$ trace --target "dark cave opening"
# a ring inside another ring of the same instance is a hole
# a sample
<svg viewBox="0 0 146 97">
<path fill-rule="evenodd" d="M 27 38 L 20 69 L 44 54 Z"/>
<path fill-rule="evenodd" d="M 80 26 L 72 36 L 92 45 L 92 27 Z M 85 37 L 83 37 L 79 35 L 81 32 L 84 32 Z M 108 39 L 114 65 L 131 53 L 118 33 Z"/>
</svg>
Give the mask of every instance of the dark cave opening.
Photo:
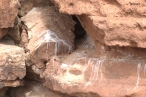
<svg viewBox="0 0 146 97">
<path fill-rule="evenodd" d="M 76 22 L 75 27 L 74 33 L 75 35 L 75 39 L 83 39 L 81 38 L 85 37 L 86 33 L 86 31 L 85 31 L 77 17 L 74 15 L 73 14 L 72 19 Z"/>
</svg>

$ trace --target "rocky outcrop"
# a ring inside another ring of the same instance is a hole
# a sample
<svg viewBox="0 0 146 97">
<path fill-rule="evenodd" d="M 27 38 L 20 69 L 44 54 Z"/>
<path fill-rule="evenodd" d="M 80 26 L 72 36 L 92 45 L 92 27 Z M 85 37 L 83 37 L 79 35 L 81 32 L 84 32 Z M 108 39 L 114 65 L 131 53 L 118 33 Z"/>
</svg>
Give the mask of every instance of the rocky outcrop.
<svg viewBox="0 0 146 97">
<path fill-rule="evenodd" d="M 145 21 L 146 23 L 145 14 L 145 1 L 141 0 L 69 0 L 52 0 L 56 7 L 48 0 L 20 0 L 21 7 L 18 15 L 18 10 L 19 0 L 7 1 L 3 0 L 0 4 L 0 39 L 6 34 L 8 33 L 4 40 L 0 40 L 0 96 L 4 96 L 6 90 L 10 97 L 18 97 L 22 96 L 31 97 L 67 97 L 71 96 L 76 97 L 145 97 L 146 88 L 145 84 L 146 80 L 146 63 L 145 58 L 146 49 L 145 39 L 146 41 L 145 32 Z M 87 31 L 87 35 L 80 27 L 80 24 L 75 26 L 76 29 L 74 33 L 75 22 L 73 21 L 72 17 L 67 15 L 76 15 L 83 27 Z M 24 48 L 17 47 L 12 40 L 5 40 L 11 38 L 18 43 L 16 44 Z M 27 81 L 22 81 L 26 74 Z M 75 35 L 82 35 L 75 38 Z M 25 85 L 22 87 L 18 87 L 16 86 Z M 33 83 L 30 79 L 35 80 Z M 15 87 L 17 88 L 8 88 L 10 87 Z M 4 20 L 5 16 L 7 20 Z"/>
<path fill-rule="evenodd" d="M 31 60 L 38 68 L 42 68 L 49 59 L 55 55 L 55 56 L 58 55 L 67 54 L 72 52 L 74 48 L 74 35 L 72 31 L 75 29 L 73 27 L 75 23 L 70 16 L 65 15 L 61 14 L 55 10 L 55 7 L 42 7 L 40 8 L 34 8 L 25 16 L 22 19 L 27 27 L 28 27 L 28 37 L 30 41 L 29 42 L 27 47 L 29 51 Z"/>
<path fill-rule="evenodd" d="M 51 0 L 60 8 L 60 12 L 71 14 L 79 15 L 78 17 L 84 28 L 94 39 L 95 41 L 97 40 L 109 46 L 128 46 L 135 47 L 146 48 L 145 39 L 146 39 L 145 34 L 145 26 L 146 26 L 144 22 L 146 22 L 144 10 L 145 12 L 145 6 L 146 2 L 142 0 L 138 1 L 139 0 L 133 1 L 127 0 L 129 1 L 115 0 L 110 1 L 108 0 L 94 0 L 82 1 L 74 0 L 70 1 L 66 0 L 62 1 L 58 0 Z"/>
<path fill-rule="evenodd" d="M 25 57 L 24 50 L 22 48 L 15 46 L 13 41 L 11 40 L 1 40 L 0 43 L 0 58 L 1 56 L 0 61 L 0 88 L 7 87 L 9 86 L 14 87 L 18 86 L 22 84 L 21 81 L 24 77 L 26 73 L 25 62 Z"/>
<path fill-rule="evenodd" d="M 112 19 L 110 21 L 107 17 L 102 17 L 96 12 L 90 16 L 90 12 L 85 11 L 86 14 L 80 12 L 74 13 L 70 10 L 69 12 L 72 14 L 77 14 L 78 19 L 81 21 L 82 25 L 85 29 L 92 37 L 96 47 L 96 51 L 92 40 L 88 37 L 82 40 L 75 43 L 76 47 L 75 51 L 70 54 L 70 55 L 63 53 L 63 55 L 61 54 L 62 50 L 57 48 L 62 48 L 62 46 L 55 46 L 55 44 L 59 42 L 57 40 L 63 39 L 67 43 L 72 43 L 73 46 L 73 40 L 72 33 L 70 37 L 66 32 L 71 29 L 72 29 L 74 22 L 69 24 L 72 25 L 69 29 L 68 25 L 70 25 L 65 23 L 61 15 L 57 14 L 58 18 L 54 16 L 59 12 L 52 7 L 44 7 L 40 8 L 34 8 L 25 16 L 22 19 L 27 27 L 28 35 L 30 40 L 27 47 L 30 51 L 30 59 L 35 64 L 31 66 L 32 70 L 28 73 L 34 72 L 38 75 L 34 75 L 33 79 L 40 81 L 41 79 L 38 77 L 40 75 L 43 81 L 45 86 L 54 91 L 57 91 L 68 94 L 72 96 L 83 97 L 87 96 L 88 97 L 92 97 L 96 96 L 103 97 L 109 96 L 110 97 L 116 97 L 136 95 L 138 97 L 144 95 L 145 89 L 145 56 L 142 54 L 146 51 L 143 49 L 129 48 L 111 47 L 105 46 L 110 44 L 106 43 L 111 41 L 106 41 L 107 37 L 111 36 L 106 34 L 113 33 L 116 28 L 112 23 L 120 27 L 124 27 L 113 20 L 117 17 L 108 16 Z M 124 46 L 141 47 L 134 44 L 127 45 L 122 43 L 121 42 L 120 46 Z M 66 29 L 62 31 L 63 27 L 58 23 L 62 23 Z M 106 24 L 113 28 L 109 30 Z M 123 35 L 118 35 L 118 37 L 124 37 L 124 33 L 123 31 Z M 121 22 L 125 25 L 132 26 L 124 23 L 127 23 L 123 21 Z M 44 11 L 47 12 L 47 10 L 50 14 L 45 13 L 44 16 Z M 133 29 L 127 28 L 129 32 Z M 60 19 L 64 22 L 55 22 L 61 20 Z M 64 12 L 68 13 L 66 8 Z M 54 53 L 59 49 L 58 53 Z M 106 20 L 104 23 L 100 22 Z M 130 38 L 126 40 L 131 41 Z M 98 39 L 101 43 L 97 42 Z M 69 18 L 68 21 L 72 21 Z M 60 36 L 61 32 L 63 36 Z M 127 37 L 130 37 L 128 33 Z M 116 45 L 116 43 L 111 46 Z M 48 16 L 47 19 L 45 16 Z M 56 21 L 53 19 L 56 18 Z M 31 79 L 31 76 L 28 77 Z M 83 6 L 87 6 L 87 4 Z M 48 19 L 53 17 L 52 19 Z M 78 15 L 83 14 L 85 15 Z M 120 30 L 125 31 L 127 30 Z M 50 42 L 53 41 L 54 43 Z"/>
</svg>

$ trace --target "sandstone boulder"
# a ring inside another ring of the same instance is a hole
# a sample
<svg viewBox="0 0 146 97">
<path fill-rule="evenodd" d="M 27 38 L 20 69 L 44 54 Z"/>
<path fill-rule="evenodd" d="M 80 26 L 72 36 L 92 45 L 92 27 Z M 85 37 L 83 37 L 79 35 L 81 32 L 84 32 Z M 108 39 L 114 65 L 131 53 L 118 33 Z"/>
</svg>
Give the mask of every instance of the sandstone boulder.
<svg viewBox="0 0 146 97">
<path fill-rule="evenodd" d="M 146 39 L 145 34 L 146 27 L 145 23 L 146 21 L 145 17 L 146 3 L 144 0 L 118 0 L 88 0 L 84 1 L 80 0 L 70 0 L 72 1 L 66 0 L 61 1 L 59 0 L 52 0 L 55 4 L 57 6 L 60 8 L 60 12 L 70 14 L 78 15 L 78 17 L 84 28 L 93 38 L 95 41 L 97 40 L 109 46 L 129 46 L 133 47 L 146 48 L 145 39 Z"/>
<path fill-rule="evenodd" d="M 39 8 L 33 8 L 29 13 L 28 11 L 27 15 L 22 18 L 22 20 L 28 28 L 28 34 L 29 42 L 27 47 L 29 51 L 31 60 L 38 68 L 42 68 L 45 64 L 44 63 L 48 61 L 52 56 L 57 55 L 67 54 L 72 52 L 74 48 L 74 35 L 73 33 L 74 27 L 73 27 L 75 23 L 70 16 L 64 15 L 65 14 L 60 14 L 56 9 L 55 11 L 55 7 L 41 7 Z"/>
<path fill-rule="evenodd" d="M 7 87 L 10 86 L 15 87 L 21 85 L 21 81 L 24 77 L 26 73 L 25 62 L 25 54 L 23 49 L 14 45 L 14 42 L 11 40 L 1 40 L 0 43 L 0 58 L 1 56 L 0 61 L 0 88 L 7 86 Z"/>
</svg>

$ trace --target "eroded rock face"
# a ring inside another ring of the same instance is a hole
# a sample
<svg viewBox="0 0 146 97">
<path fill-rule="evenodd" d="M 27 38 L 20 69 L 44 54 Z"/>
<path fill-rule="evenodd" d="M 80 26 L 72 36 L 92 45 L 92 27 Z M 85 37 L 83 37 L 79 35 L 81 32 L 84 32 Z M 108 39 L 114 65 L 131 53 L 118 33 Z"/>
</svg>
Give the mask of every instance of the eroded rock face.
<svg viewBox="0 0 146 97">
<path fill-rule="evenodd" d="M 111 48 L 107 50 L 106 51 L 104 45 L 98 47 L 102 48 L 101 49 L 100 53 L 101 51 L 100 57 L 90 57 L 82 54 L 82 56 L 80 57 L 74 57 L 79 53 L 75 51 L 75 55 L 70 55 L 75 60 L 68 60 L 69 57 L 62 63 L 55 61 L 55 65 L 53 67 L 53 62 L 48 63 L 48 64 L 44 73 L 45 78 L 46 82 L 46 86 L 53 90 L 58 91 L 79 97 L 107 97 L 105 96 L 114 97 L 126 97 L 124 96 L 134 97 L 131 95 L 135 95 L 137 97 L 143 97 L 145 94 L 145 80 L 146 82 L 145 74 L 146 70 L 145 69 L 145 59 L 146 57 L 142 54 L 146 51 L 143 49 L 123 48 Z M 91 52 L 91 48 L 90 51 L 86 52 L 87 55 Z M 96 55 L 97 53 L 95 52 L 91 55 Z M 71 63 L 66 63 L 69 62 Z"/>
<path fill-rule="evenodd" d="M 80 95 L 85 94 L 86 94 L 86 97 L 93 97 L 98 95 L 100 97 L 106 97 L 107 95 L 111 97 L 122 97 L 126 96 L 135 95 L 138 97 L 145 95 L 144 89 L 145 91 L 145 82 L 146 81 L 145 76 L 145 66 L 144 62 L 140 62 L 139 60 L 132 61 L 134 60 L 126 60 L 126 55 L 125 58 L 118 59 L 106 59 L 105 57 L 101 58 L 78 58 L 77 62 L 73 65 L 63 64 L 58 65 L 57 62 L 54 67 L 50 68 L 50 66 L 46 69 L 47 71 L 45 72 L 46 76 L 46 86 L 47 86 L 53 90 L 58 91 L 72 95 L 75 95 L 81 97 L 85 97 Z M 50 71 L 51 73 L 49 76 Z"/>
<path fill-rule="evenodd" d="M 42 83 L 39 83 L 35 81 L 34 82 L 32 81 L 26 81 L 24 86 L 22 87 L 13 88 L 9 89 L 8 94 L 9 96 L 14 97 L 71 97 L 63 94 L 62 94 L 54 92 L 45 87 L 44 87 Z"/>
<path fill-rule="evenodd" d="M 71 17 L 63 14 L 61 14 L 55 10 L 55 7 L 42 7 L 40 8 L 34 8 L 25 16 L 22 19 L 27 27 L 28 27 L 28 36 L 30 40 L 27 47 L 29 49 L 30 53 L 31 60 L 38 68 L 42 68 L 43 67 L 45 62 L 49 60 L 53 55 L 58 55 L 67 54 L 72 52 L 74 48 L 74 35 L 72 31 L 75 29 L 73 27 L 75 23 Z"/>
<path fill-rule="evenodd" d="M 25 57 L 24 50 L 21 48 L 17 46 L 15 46 L 13 41 L 11 40 L 1 40 L 0 43 L 0 58 L 1 56 L 0 61 L 0 88 L 7 86 L 10 86 L 15 87 L 21 85 L 21 81 L 24 77 L 26 73 L 25 62 Z"/>
<path fill-rule="evenodd" d="M 145 28 L 146 26 L 144 22 L 146 22 L 145 15 L 144 10 L 145 12 L 146 7 L 145 6 L 146 2 L 143 0 L 131 0 L 133 1 L 127 0 L 111 0 L 113 1 L 107 0 L 87 0 L 89 1 L 74 0 L 70 1 L 66 0 L 62 1 L 58 0 L 51 0 L 60 8 L 60 12 L 71 14 L 79 15 L 78 17 L 83 26 L 86 30 L 94 39 L 106 44 L 106 45 L 111 46 L 117 46 L 115 45 L 124 46 L 128 46 L 135 47 L 146 48 L 145 40 L 146 38 L 145 31 L 146 29 Z"/>
</svg>

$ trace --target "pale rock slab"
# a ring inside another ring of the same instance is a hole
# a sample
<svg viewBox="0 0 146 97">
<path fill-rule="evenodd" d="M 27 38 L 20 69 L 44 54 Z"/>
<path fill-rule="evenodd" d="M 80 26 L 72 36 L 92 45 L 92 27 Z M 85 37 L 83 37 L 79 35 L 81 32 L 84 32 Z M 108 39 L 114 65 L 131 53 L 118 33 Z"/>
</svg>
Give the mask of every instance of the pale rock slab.
<svg viewBox="0 0 146 97">
<path fill-rule="evenodd" d="M 28 28 L 28 36 L 29 42 L 27 47 L 29 51 L 31 60 L 38 68 L 42 68 L 45 64 L 44 63 L 49 60 L 52 56 L 67 54 L 72 52 L 74 48 L 74 36 L 73 32 L 75 23 L 72 19 L 71 16 L 63 15 L 65 14 L 61 14 L 54 8 L 56 7 L 41 7 L 37 8 L 34 8 L 30 11 L 28 12 L 26 16 L 22 17 L 22 20 Z"/>
</svg>

